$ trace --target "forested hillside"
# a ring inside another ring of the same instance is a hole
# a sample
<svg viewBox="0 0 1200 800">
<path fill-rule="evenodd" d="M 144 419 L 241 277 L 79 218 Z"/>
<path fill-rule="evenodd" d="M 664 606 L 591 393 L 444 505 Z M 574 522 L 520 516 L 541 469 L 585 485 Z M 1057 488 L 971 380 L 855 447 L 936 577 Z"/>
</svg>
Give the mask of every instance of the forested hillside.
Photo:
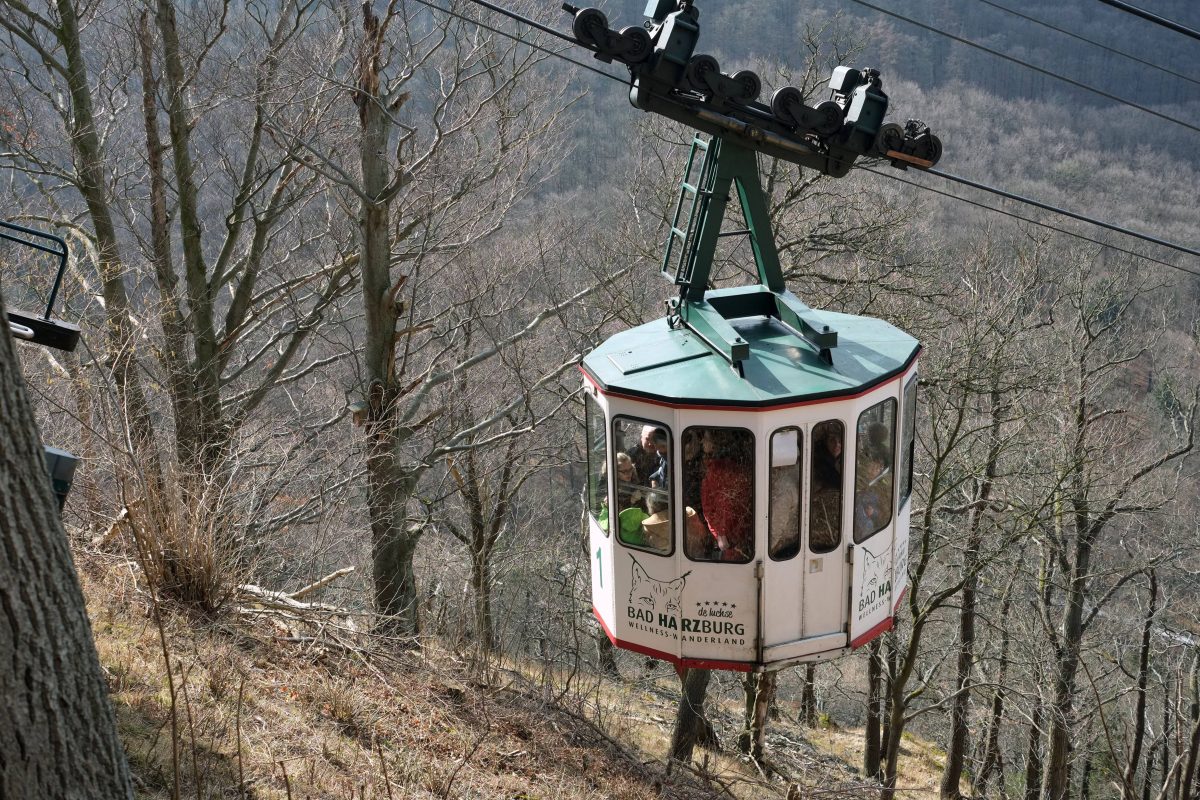
<svg viewBox="0 0 1200 800">
<path fill-rule="evenodd" d="M 727 73 L 754 68 L 769 92 L 793 84 L 818 103 L 834 65 L 879 68 L 893 120 L 923 119 L 945 147 L 937 170 L 1178 245 L 1175 249 L 914 169 L 862 158 L 844 179 L 767 157 L 758 159 L 787 287 L 816 309 L 883 318 L 921 341 L 907 588 L 893 630 L 833 660 L 789 666 L 768 678 L 670 665 L 611 645 L 592 612 L 585 493 L 589 468 L 580 360 L 613 333 L 659 318 L 675 289 L 657 274 L 692 130 L 630 106 L 626 69 L 468 0 L 226 2 L 0 0 L 0 219 L 62 236 L 71 251 L 55 314 L 84 330 L 76 351 L 0 346 L 5 439 L 0 442 L 0 662 L 0 798 L 110 796 L 276 798 L 788 798 L 833 795 L 1031 800 L 1193 800 L 1200 795 L 1200 472 L 1195 431 L 1200 409 L 1200 41 L 1093 0 L 759 0 L 700 0 L 701 46 Z M 5 307 L 41 311 L 54 279 L 54 258 L 0 239 L 0 289 Z M 28 454 L 34 422 L 42 440 L 81 458 L 59 525 Z M 725 238 L 711 282 L 722 288 L 756 280 L 745 238 Z M 39 546 L 67 537 L 78 566 L 100 661 L 91 658 L 66 553 Z M 572 24 L 557 2 L 515 0 L 502 5 L 563 32 Z M 1200 30 L 1200 6 L 1190 0 L 1141 0 L 1144 9 Z M 643 0 L 601 3 L 614 26 L 642 24 Z M 131 772 L 108 765 L 114 753 L 68 743 L 106 741 L 115 722 Z M 104 683 L 114 713 L 74 694 Z"/>
</svg>

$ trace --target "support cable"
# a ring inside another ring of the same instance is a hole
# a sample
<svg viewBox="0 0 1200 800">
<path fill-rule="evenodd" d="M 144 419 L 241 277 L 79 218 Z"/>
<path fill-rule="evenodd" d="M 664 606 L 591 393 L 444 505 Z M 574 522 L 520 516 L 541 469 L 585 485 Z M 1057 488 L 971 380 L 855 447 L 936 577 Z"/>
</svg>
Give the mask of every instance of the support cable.
<svg viewBox="0 0 1200 800">
<path fill-rule="evenodd" d="M 1084 42 L 1107 52 L 1127 59 L 1196 85 L 1200 85 L 1200 80 L 1192 78 L 1118 49 L 1110 47 L 1102 43 L 1030 16 L 990 0 L 976 0 L 978 2 L 1074 39 Z"/>
<path fill-rule="evenodd" d="M 1100 0 L 1100 2 L 1144 19 L 1200 41 L 1200 32 L 1182 25 L 1166 18 L 1159 16 L 1128 4 L 1119 0 Z"/>
<path fill-rule="evenodd" d="M 1045 210 L 1104 228 L 1118 233 L 1136 238 L 1200 258 L 1200 250 L 1176 244 L 1160 238 L 1090 217 L 1068 210 L 955 175 L 931 168 L 925 171 L 938 177 Z"/>
<path fill-rule="evenodd" d="M 856 166 L 855 168 L 954 200 L 1075 238 L 1137 258 L 1148 261 L 1200 278 L 1200 271 L 1178 265 L 1113 244 L 1104 242 L 1097 239 L 1003 209 L 903 178 L 898 175 L 864 166 Z"/>
<path fill-rule="evenodd" d="M 529 41 L 518 36 L 488 25 L 480 21 L 461 14 L 450 9 L 444 8 L 428 0 L 416 0 L 419 4 L 487 30 L 546 54 L 556 56 L 577 66 L 625 85 L 629 84 L 627 80 L 618 76 L 581 61 L 575 59 L 559 51 L 552 50 Z M 574 44 L 579 44 L 576 40 L 526 19 L 518 15 L 509 14 L 481 0 L 471 0 L 480 4 L 542 30 L 546 30 L 568 40 Z"/>
<path fill-rule="evenodd" d="M 1114 102 L 1122 104 L 1196 132 L 1200 133 L 1200 127 L 1110 93 L 1100 89 L 1037 66 L 964 38 L 960 37 L 906 16 L 880 7 L 864 0 L 850 0 L 855 3 L 945 37 L 957 42 L 1026 68 L 1038 73 L 1092 93 Z M 481 2 L 484 0 L 472 0 L 472 2 Z"/>
<path fill-rule="evenodd" d="M 486 0 L 469 0 L 473 3 L 501 14 L 505 16 L 573 44 L 582 46 L 581 42 L 574 37 L 563 33 L 551 27 L 547 26 L 521 14 L 510 10 Z"/>
</svg>

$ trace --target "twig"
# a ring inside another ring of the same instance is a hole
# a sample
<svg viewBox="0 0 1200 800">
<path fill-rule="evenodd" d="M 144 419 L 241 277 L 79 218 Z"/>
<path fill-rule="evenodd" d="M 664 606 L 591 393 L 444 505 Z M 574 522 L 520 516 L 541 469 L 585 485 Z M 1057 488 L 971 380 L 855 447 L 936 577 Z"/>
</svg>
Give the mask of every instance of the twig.
<svg viewBox="0 0 1200 800">
<path fill-rule="evenodd" d="M 112 520 L 106 530 L 92 539 L 91 546 L 97 548 L 101 548 L 107 546 L 115 537 L 120 528 L 121 524 L 129 521 L 130 513 L 130 509 L 128 505 L 123 507 L 116 517 Z"/>
<path fill-rule="evenodd" d="M 389 800 L 394 800 L 391 785 L 390 778 L 388 774 L 386 762 L 382 748 L 382 747 L 377 737 L 375 743 L 380 759 L 381 767 Z"/>
<path fill-rule="evenodd" d="M 241 738 L 241 729 L 240 725 L 242 712 L 246 674 L 242 672 L 240 678 L 237 707 L 235 722 L 238 768 L 239 788 L 239 793 L 244 800 L 245 796 L 245 786 L 242 743 Z"/>
<path fill-rule="evenodd" d="M 340 569 L 288 595 L 293 600 L 299 600 L 306 595 L 324 587 L 339 578 L 355 571 L 355 566 L 349 566 Z"/>
</svg>

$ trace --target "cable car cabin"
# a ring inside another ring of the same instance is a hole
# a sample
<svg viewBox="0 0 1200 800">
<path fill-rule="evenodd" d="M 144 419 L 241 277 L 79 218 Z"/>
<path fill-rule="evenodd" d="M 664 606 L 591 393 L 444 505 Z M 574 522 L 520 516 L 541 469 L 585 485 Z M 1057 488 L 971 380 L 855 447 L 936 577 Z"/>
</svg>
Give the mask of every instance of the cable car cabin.
<svg viewBox="0 0 1200 800">
<path fill-rule="evenodd" d="M 884 321 L 843 314 L 813 311 L 836 328 L 839 338 L 835 353 L 827 356 L 780 319 L 763 313 L 726 319 L 749 350 L 738 371 L 695 330 L 663 319 L 612 336 L 583 360 L 589 467 L 587 494 L 594 613 L 615 645 L 683 666 L 749 671 L 829 658 L 865 643 L 887 629 L 906 588 L 915 413 L 917 340 Z M 708 291 L 714 306 L 746 290 Z"/>
</svg>

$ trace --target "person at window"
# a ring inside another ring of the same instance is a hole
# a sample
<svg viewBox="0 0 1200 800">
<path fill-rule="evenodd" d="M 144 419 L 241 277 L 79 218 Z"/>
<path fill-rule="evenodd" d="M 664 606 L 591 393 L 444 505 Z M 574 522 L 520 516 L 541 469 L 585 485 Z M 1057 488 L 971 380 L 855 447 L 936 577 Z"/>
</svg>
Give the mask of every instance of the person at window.
<svg viewBox="0 0 1200 800">
<path fill-rule="evenodd" d="M 842 454 L 843 448 L 841 432 L 835 427 L 831 426 L 824 437 L 820 441 L 814 454 L 814 476 L 818 489 L 829 489 L 840 491 L 842 484 Z"/>
<path fill-rule="evenodd" d="M 843 449 L 842 434 L 839 425 L 829 424 L 823 435 L 815 439 L 813 459 L 813 494 L 811 502 L 810 547 L 815 552 L 824 552 L 836 546 L 840 540 L 843 475 Z"/>
<path fill-rule="evenodd" d="M 729 431 L 710 430 L 705 432 L 703 443 L 704 457 L 704 474 L 701 480 L 701 502 L 706 523 L 722 561 L 747 561 L 753 553 L 753 491 L 752 461 L 746 459 Z"/>
<path fill-rule="evenodd" d="M 638 487 L 640 480 L 632 458 L 626 453 L 616 453 L 616 466 L 618 507 L 622 510 L 639 504 L 643 498 L 643 493 Z"/>
<path fill-rule="evenodd" d="M 652 549 L 664 552 L 670 550 L 671 528 L 668 497 L 663 493 L 653 492 L 647 496 L 647 510 L 651 515 L 642 521 L 643 537 L 643 545 Z"/>
<path fill-rule="evenodd" d="M 879 461 L 883 472 L 887 471 L 891 461 L 891 440 L 889 428 L 882 423 L 877 422 L 871 424 L 868 430 L 868 441 L 867 448 L 872 458 Z"/>
<path fill-rule="evenodd" d="M 855 520 L 855 531 L 859 536 L 872 534 L 886 524 L 889 510 L 887 499 L 890 492 L 890 481 L 886 481 L 884 462 L 874 454 L 869 453 L 860 468 L 860 475 L 856 489 Z"/>
<path fill-rule="evenodd" d="M 647 480 L 659 468 L 660 456 L 655 443 L 656 431 L 662 431 L 665 437 L 666 431 L 654 425 L 646 425 L 641 428 L 639 441 L 632 447 L 626 450 L 625 454 L 630 458 L 640 479 Z"/>
<path fill-rule="evenodd" d="M 663 428 L 657 428 L 652 431 L 651 438 L 652 446 L 657 457 L 655 469 L 649 474 L 650 486 L 656 488 L 668 488 L 670 473 L 668 456 L 669 452 L 669 436 Z"/>
<path fill-rule="evenodd" d="M 705 459 L 703 447 L 703 435 L 698 431 L 693 429 L 685 432 L 682 441 L 683 473 L 684 477 L 683 490 L 683 500 L 686 512 L 685 535 L 687 557 L 697 560 L 714 560 L 716 554 L 714 541 L 707 528 L 703 514 L 701 490 Z"/>
</svg>

